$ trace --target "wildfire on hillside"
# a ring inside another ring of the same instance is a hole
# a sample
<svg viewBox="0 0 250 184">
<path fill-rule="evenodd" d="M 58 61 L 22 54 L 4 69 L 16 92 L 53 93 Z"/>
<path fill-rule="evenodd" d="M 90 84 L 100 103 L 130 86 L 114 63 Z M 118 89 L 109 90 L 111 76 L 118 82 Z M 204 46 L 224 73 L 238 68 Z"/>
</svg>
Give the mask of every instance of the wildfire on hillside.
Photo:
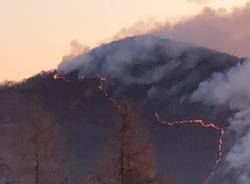
<svg viewBox="0 0 250 184">
<path fill-rule="evenodd" d="M 206 184 L 210 178 L 211 177 L 215 174 L 215 172 L 219 165 L 222 160 L 223 156 L 223 145 L 224 129 L 221 128 L 217 126 L 213 123 L 208 123 L 200 119 L 192 120 L 185 120 L 167 121 L 161 120 L 160 116 L 158 112 L 156 112 L 155 115 L 156 118 L 159 123 L 170 126 L 181 125 L 192 125 L 197 124 L 202 127 L 205 128 L 212 128 L 219 132 L 218 147 L 218 157 L 214 165 L 214 166 L 208 176 L 207 176 L 202 184 Z"/>
<path fill-rule="evenodd" d="M 212 123 L 204 122 L 206 121 L 200 119 L 186 120 L 185 120 L 165 121 L 161 119 L 159 113 L 157 112 L 155 112 L 155 117 L 158 122 L 164 125 L 166 125 L 172 127 L 178 125 L 198 125 L 204 128 L 211 128 L 219 132 L 218 145 L 218 157 L 215 163 L 214 162 L 214 166 L 211 170 L 211 171 L 201 184 L 206 184 L 210 178 L 214 175 L 219 165 L 222 160 L 223 156 L 223 145 L 224 129 L 221 128 L 216 125 L 217 124 Z M 99 76 L 95 77 L 98 78 L 100 82 L 101 83 L 97 86 L 101 93 L 103 93 L 105 97 L 107 97 L 118 110 L 118 111 L 122 111 L 122 105 L 109 95 L 105 88 L 105 82 L 107 81 L 107 77 L 97 77 Z M 62 79 L 64 78 L 57 73 L 56 72 L 53 76 L 53 79 L 56 80 Z M 80 79 L 84 79 L 89 77 L 83 77 Z"/>
</svg>

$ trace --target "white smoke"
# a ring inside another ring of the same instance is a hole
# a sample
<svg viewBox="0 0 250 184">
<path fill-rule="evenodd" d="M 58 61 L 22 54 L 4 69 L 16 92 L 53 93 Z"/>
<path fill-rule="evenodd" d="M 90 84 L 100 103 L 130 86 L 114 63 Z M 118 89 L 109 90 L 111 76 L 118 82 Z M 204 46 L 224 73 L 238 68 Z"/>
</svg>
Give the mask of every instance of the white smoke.
<svg viewBox="0 0 250 184">
<path fill-rule="evenodd" d="M 71 48 L 71 50 L 70 54 L 67 55 L 63 57 L 63 61 L 67 61 L 73 59 L 73 58 L 82 54 L 88 51 L 89 51 L 90 48 L 88 46 L 82 45 L 79 41 L 75 40 L 72 40 L 70 44 Z"/>
<path fill-rule="evenodd" d="M 179 56 L 185 51 L 190 48 L 190 45 L 184 43 L 176 42 L 168 40 L 150 36 L 140 36 L 136 37 L 132 37 L 124 40 L 120 42 L 113 42 L 108 46 L 104 45 L 83 54 L 79 56 L 75 57 L 68 61 L 64 61 L 58 65 L 58 72 L 63 75 L 67 75 L 73 71 L 78 71 L 79 77 L 92 75 L 95 76 L 99 76 L 101 75 L 108 76 L 110 80 L 117 79 L 124 84 L 149 84 L 160 80 L 179 65 L 181 61 L 176 59 Z M 143 74 L 139 75 L 134 75 L 130 73 L 131 69 L 129 67 L 141 64 L 145 64 L 147 61 L 151 63 L 153 61 L 157 62 L 158 55 L 155 56 L 154 49 L 158 49 L 156 48 L 158 47 L 164 50 L 165 54 L 172 58 L 171 60 L 160 65 L 156 65 L 146 70 Z M 192 57 L 192 54 L 190 54 L 191 59 L 193 59 L 193 65 L 195 65 L 199 58 Z M 102 60 L 97 62 L 98 58 L 102 58 Z M 190 61 L 188 65 L 190 68 Z"/>
<path fill-rule="evenodd" d="M 226 105 L 232 109 L 238 111 L 230 121 L 229 131 L 233 131 L 236 135 L 237 139 L 236 143 L 226 156 L 226 160 L 229 164 L 229 170 L 234 172 L 238 177 L 238 184 L 249 184 L 250 178 L 250 87 L 249 83 L 250 75 L 250 61 L 248 60 L 238 64 L 235 67 L 223 73 L 217 73 L 213 74 L 211 78 L 199 84 L 199 88 L 192 94 L 192 99 L 195 101 L 201 101 L 208 104 Z"/>
</svg>

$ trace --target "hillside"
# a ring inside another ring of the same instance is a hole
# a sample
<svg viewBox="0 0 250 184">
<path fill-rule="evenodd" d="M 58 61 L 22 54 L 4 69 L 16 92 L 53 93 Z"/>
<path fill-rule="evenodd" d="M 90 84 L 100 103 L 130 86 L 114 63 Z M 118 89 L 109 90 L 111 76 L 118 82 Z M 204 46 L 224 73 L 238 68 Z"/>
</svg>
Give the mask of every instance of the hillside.
<svg viewBox="0 0 250 184">
<path fill-rule="evenodd" d="M 201 82 L 206 80 L 216 72 L 225 72 L 243 60 L 236 57 L 205 48 L 197 47 L 186 44 L 154 37 L 143 36 L 128 38 L 101 46 L 75 58 L 71 61 L 66 61 L 60 64 L 57 71 L 43 72 L 21 82 L 2 85 L 0 91 L 0 183 L 7 184 L 46 184 L 111 183 L 142 184 L 146 183 L 193 184 L 200 184 L 207 178 L 214 167 L 218 156 L 218 142 L 220 134 L 213 128 L 206 128 L 198 124 L 192 123 L 173 126 L 165 125 L 157 120 L 156 111 L 162 120 L 187 120 L 200 119 L 206 122 L 212 122 L 220 128 L 226 128 L 229 124 L 228 120 L 234 111 L 223 105 L 211 105 L 192 101 L 191 96 Z M 220 178 L 216 174 L 211 177 Z M 54 74 L 59 76 L 56 80 Z M 223 147 L 225 153 L 227 147 Z M 226 139 L 230 142 L 230 137 Z"/>
</svg>

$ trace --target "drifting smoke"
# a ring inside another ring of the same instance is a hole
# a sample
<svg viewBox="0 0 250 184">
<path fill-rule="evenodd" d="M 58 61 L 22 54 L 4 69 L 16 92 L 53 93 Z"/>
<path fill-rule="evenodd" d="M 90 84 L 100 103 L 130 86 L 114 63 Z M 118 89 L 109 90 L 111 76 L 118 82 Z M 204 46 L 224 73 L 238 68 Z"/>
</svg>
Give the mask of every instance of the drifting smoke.
<svg viewBox="0 0 250 184">
<path fill-rule="evenodd" d="M 89 49 L 89 47 L 82 45 L 79 41 L 75 40 L 73 40 L 72 42 L 71 40 L 70 47 L 71 45 L 71 50 L 70 54 L 69 54 L 65 56 L 63 56 L 63 61 L 67 61 L 71 60 L 75 57 L 80 55 L 88 51 Z"/>
<path fill-rule="evenodd" d="M 177 22 L 178 23 L 173 23 L 168 21 L 164 22 L 159 22 L 153 19 L 151 19 L 144 21 L 140 21 L 129 28 L 125 28 L 120 31 L 111 40 L 115 40 L 129 36 L 139 35 L 144 34 L 149 34 L 159 36 L 163 38 L 170 38 L 197 45 L 215 49 L 221 51 L 233 54 L 242 57 L 250 57 L 250 24 L 248 24 L 250 17 L 250 2 L 244 6 L 240 8 L 235 8 L 230 11 L 223 9 L 216 10 L 209 8 L 205 8 L 202 12 L 195 16 L 188 18 L 183 19 Z M 197 2 L 203 3 L 203 1 L 199 1 Z"/>
<path fill-rule="evenodd" d="M 200 5 L 202 5 L 207 3 L 211 0 L 187 0 L 187 2 L 196 3 Z"/>
<path fill-rule="evenodd" d="M 233 131 L 236 135 L 238 140 L 235 145 L 227 155 L 226 159 L 229 163 L 230 169 L 237 173 L 238 179 L 238 183 L 243 184 L 248 184 L 250 180 L 250 166 L 249 162 L 250 158 L 250 88 L 249 84 L 250 66 L 250 60 L 237 64 L 238 65 L 224 73 L 215 73 L 211 78 L 204 82 L 200 83 L 199 88 L 193 93 L 192 98 L 195 101 L 201 101 L 205 103 L 211 104 L 222 105 L 226 105 L 232 109 L 238 111 L 233 118 L 229 120 L 231 124 L 229 130 Z"/>
<path fill-rule="evenodd" d="M 167 37 L 207 47 L 212 48 L 229 53 L 237 55 L 243 57 L 249 56 L 250 51 L 249 47 L 250 39 L 250 27 L 247 23 L 250 17 L 250 4 L 248 4 L 242 8 L 237 8 L 230 12 L 223 10 L 214 10 L 210 8 L 206 8 L 202 13 L 187 20 L 181 21 L 174 26 L 169 29 L 167 24 L 166 28 L 162 27 L 157 31 L 153 33 L 163 37 Z"/>
<path fill-rule="evenodd" d="M 132 36 L 139 35 L 144 35 L 149 33 L 149 31 L 151 32 L 156 31 L 162 26 L 163 28 L 163 25 L 166 30 L 167 25 L 170 29 L 171 24 L 169 23 L 165 23 L 163 24 L 155 19 L 151 17 L 145 20 L 141 20 L 136 22 L 131 26 L 127 28 L 123 28 L 116 33 L 115 35 L 108 39 L 102 41 L 97 44 L 98 45 L 100 45 L 104 43 L 109 43 L 113 41 L 115 41 Z"/>
</svg>

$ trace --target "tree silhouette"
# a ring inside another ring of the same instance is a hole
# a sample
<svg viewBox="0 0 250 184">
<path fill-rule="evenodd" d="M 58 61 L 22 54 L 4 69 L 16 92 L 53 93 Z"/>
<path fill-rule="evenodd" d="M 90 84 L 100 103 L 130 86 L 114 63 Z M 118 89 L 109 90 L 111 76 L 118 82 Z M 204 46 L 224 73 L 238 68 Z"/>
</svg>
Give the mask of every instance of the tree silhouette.
<svg viewBox="0 0 250 184">
<path fill-rule="evenodd" d="M 122 121 L 121 126 L 121 139 L 120 152 L 121 150 L 120 156 L 121 160 L 120 164 L 120 168 L 121 184 L 155 184 L 160 182 L 164 178 L 156 174 L 155 163 L 155 156 L 153 146 L 152 139 L 149 132 L 148 132 L 146 120 L 140 117 L 138 112 L 131 107 L 127 102 L 122 103 L 120 108 Z M 164 183 L 167 183 L 165 179 Z"/>
<path fill-rule="evenodd" d="M 119 112 L 120 110 L 119 126 L 119 130 L 117 134 L 114 139 L 113 147 L 113 151 L 108 151 L 104 154 L 102 154 L 102 158 L 99 158 L 98 162 L 90 173 L 87 183 L 94 184 L 106 184 L 110 183 L 115 184 L 167 184 L 167 180 L 162 176 L 156 174 L 154 152 L 152 140 L 150 134 L 147 129 L 145 121 L 143 118 L 139 117 L 138 113 L 126 102 L 120 104 Z"/>
<path fill-rule="evenodd" d="M 5 174 L 4 178 L 7 178 L 4 184 L 10 183 L 17 184 L 65 184 L 68 182 L 69 174 L 69 168 L 67 163 L 60 127 L 49 113 L 47 113 L 39 104 L 27 104 L 25 112 L 20 118 L 20 122 L 16 123 L 4 128 L 0 133 L 3 133 L 4 138 L 0 145 L 3 151 L 0 155 L 0 169 L 1 167 L 6 170 L 1 172 Z"/>
</svg>

